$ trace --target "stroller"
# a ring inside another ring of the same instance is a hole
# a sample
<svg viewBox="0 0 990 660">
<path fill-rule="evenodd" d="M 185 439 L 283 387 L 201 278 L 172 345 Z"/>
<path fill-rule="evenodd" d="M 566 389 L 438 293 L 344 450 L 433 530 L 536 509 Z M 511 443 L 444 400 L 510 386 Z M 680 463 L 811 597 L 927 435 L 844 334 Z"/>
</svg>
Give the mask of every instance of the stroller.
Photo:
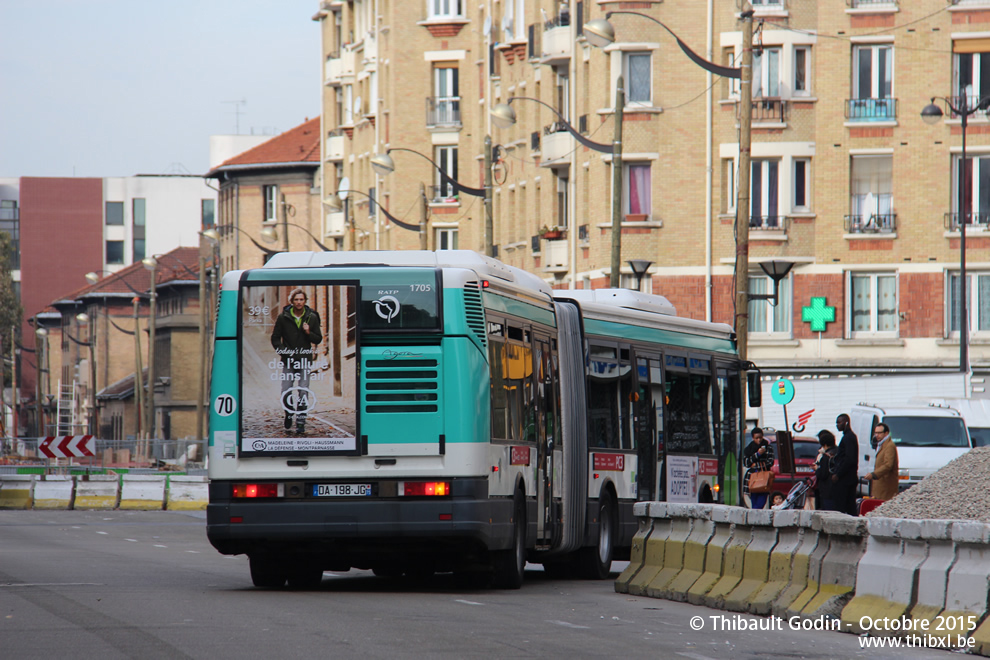
<svg viewBox="0 0 990 660">
<path fill-rule="evenodd" d="M 806 499 L 808 494 L 814 487 L 814 477 L 795 483 L 790 490 L 785 498 L 784 502 L 778 506 L 778 510 L 800 509 L 804 508 Z"/>
</svg>

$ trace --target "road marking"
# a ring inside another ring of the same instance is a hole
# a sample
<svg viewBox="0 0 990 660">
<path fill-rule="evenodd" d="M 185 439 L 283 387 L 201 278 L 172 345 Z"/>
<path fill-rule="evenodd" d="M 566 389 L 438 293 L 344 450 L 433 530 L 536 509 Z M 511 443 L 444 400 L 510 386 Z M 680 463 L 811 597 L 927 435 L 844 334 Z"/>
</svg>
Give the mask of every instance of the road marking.
<svg viewBox="0 0 990 660">
<path fill-rule="evenodd" d="M 715 660 L 713 658 L 696 653 L 688 652 L 677 652 L 676 654 L 683 657 L 690 658 L 693 660 Z"/>
<path fill-rule="evenodd" d="M 99 583 L 19 583 L 15 584 L 0 584 L 0 588 L 29 587 L 49 587 L 72 586 L 103 586 Z"/>
<path fill-rule="evenodd" d="M 108 532 L 102 531 L 98 531 L 97 534 L 104 535 L 108 535 Z"/>
<path fill-rule="evenodd" d="M 168 546 L 160 544 L 155 544 L 154 547 L 163 548 L 167 548 Z"/>
<path fill-rule="evenodd" d="M 465 604 L 479 606 L 484 604 L 481 603 L 467 600 L 461 599 L 455 599 L 455 602 L 457 602 Z"/>
<path fill-rule="evenodd" d="M 129 538 L 127 538 L 123 540 L 125 540 L 129 542 L 138 542 L 138 540 Z"/>
<path fill-rule="evenodd" d="M 186 552 L 188 553 L 199 554 L 199 551 L 191 550 L 187 550 Z"/>
<path fill-rule="evenodd" d="M 547 622 L 573 629 L 589 629 L 589 626 L 578 625 L 563 621 L 552 620 Z"/>
</svg>

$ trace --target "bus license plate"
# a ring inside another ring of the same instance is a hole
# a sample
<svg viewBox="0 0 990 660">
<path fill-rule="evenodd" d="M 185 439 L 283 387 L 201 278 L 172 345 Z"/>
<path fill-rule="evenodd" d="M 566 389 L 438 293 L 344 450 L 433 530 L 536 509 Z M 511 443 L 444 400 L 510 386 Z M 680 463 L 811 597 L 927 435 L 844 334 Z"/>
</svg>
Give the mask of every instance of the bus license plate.
<svg viewBox="0 0 990 660">
<path fill-rule="evenodd" d="M 371 484 L 318 484 L 313 486 L 313 497 L 334 497 L 357 496 L 370 496 L 372 491 Z"/>
</svg>

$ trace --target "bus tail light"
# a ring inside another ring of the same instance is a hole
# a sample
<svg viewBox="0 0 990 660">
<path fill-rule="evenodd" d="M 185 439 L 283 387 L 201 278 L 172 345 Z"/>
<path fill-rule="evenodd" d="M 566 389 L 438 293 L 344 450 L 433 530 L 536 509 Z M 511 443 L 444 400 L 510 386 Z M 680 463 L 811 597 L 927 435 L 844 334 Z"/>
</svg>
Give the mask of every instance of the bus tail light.
<svg viewBox="0 0 990 660">
<path fill-rule="evenodd" d="M 400 482 L 399 487 L 399 496 L 445 496 L 450 495 L 450 482 Z"/>
<path fill-rule="evenodd" d="M 284 496 L 284 485 L 280 483 L 244 484 L 233 484 L 233 498 L 275 498 Z"/>
</svg>

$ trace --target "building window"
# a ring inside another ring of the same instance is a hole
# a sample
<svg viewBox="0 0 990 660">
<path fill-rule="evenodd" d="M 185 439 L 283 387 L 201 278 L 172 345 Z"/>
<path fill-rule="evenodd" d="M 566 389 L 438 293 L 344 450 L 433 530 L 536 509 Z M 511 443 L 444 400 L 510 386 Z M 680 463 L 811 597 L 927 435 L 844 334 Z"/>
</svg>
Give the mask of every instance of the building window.
<svg viewBox="0 0 990 660">
<path fill-rule="evenodd" d="M 107 226 L 124 226 L 124 202 L 106 202 L 105 209 Z"/>
<path fill-rule="evenodd" d="M 142 260 L 146 257 L 146 240 L 143 238 L 133 238 L 133 257 L 132 262 L 135 263 Z"/>
<path fill-rule="evenodd" d="M 435 148 L 435 161 L 439 168 L 436 174 L 436 192 L 434 196 L 434 201 L 440 201 L 444 200 L 455 201 L 458 197 L 458 192 L 452 181 L 458 181 L 458 148 L 454 146 L 441 146 Z M 450 180 L 445 180 L 440 171 L 448 176 Z"/>
<path fill-rule="evenodd" d="M 369 218 L 373 218 L 377 216 L 377 207 L 378 207 L 376 195 L 376 188 L 372 187 L 373 188 L 369 188 L 368 195 L 369 201 L 368 212 Z"/>
<path fill-rule="evenodd" d="M 201 223 L 203 230 L 215 226 L 215 200 L 209 199 L 203 199 L 201 202 Z"/>
<path fill-rule="evenodd" d="M 794 52 L 794 74 L 793 89 L 794 95 L 809 95 L 809 81 L 810 47 L 795 47 Z"/>
<path fill-rule="evenodd" d="M 955 177 L 953 183 L 952 208 L 953 208 L 952 229 L 957 231 L 960 225 L 959 192 L 959 181 L 963 182 L 963 202 L 965 206 L 961 211 L 967 225 L 979 224 L 985 227 L 990 226 L 990 156 L 976 157 L 968 157 L 964 164 L 960 155 L 953 156 Z"/>
<path fill-rule="evenodd" d="M 9 259 L 5 265 L 10 270 L 20 270 L 19 212 L 18 205 L 16 200 L 0 200 L 0 232 L 6 233 L 10 239 L 10 248 Z"/>
<path fill-rule="evenodd" d="M 755 52 L 753 58 L 753 98 L 768 97 L 776 98 L 780 96 L 779 82 L 780 78 L 780 60 L 781 50 L 778 46 L 773 48 L 764 48 L 760 51 Z"/>
<path fill-rule="evenodd" d="M 561 170 L 557 177 L 557 213 L 556 226 L 563 229 L 569 227 L 569 180 L 567 170 Z"/>
<path fill-rule="evenodd" d="M 625 84 L 625 96 L 627 105 L 638 104 L 647 106 L 652 105 L 652 76 L 651 71 L 652 54 L 648 52 L 630 52 L 623 55 L 623 73 Z"/>
<path fill-rule="evenodd" d="M 267 185 L 263 187 L 264 213 L 263 222 L 275 222 L 277 219 L 277 210 L 278 186 L 274 185 Z"/>
<path fill-rule="evenodd" d="M 446 18 L 460 18 L 463 16 L 462 9 L 462 4 L 463 0 L 428 0 L 429 16 L 430 19 Z"/>
<path fill-rule="evenodd" d="M 786 277 L 779 282 L 777 306 L 772 306 L 768 300 L 750 300 L 748 304 L 748 332 L 764 334 L 791 334 L 791 311 L 792 307 L 790 277 Z M 774 284 L 772 279 L 764 275 L 751 275 L 749 279 L 749 294 L 772 295 Z"/>
<path fill-rule="evenodd" d="M 726 208 L 727 212 L 734 212 L 737 200 L 736 186 L 737 186 L 735 159 L 725 159 L 725 172 Z"/>
<path fill-rule="evenodd" d="M 810 180 L 810 159 L 799 158 L 793 160 L 793 205 L 796 210 L 807 210 L 809 207 L 808 185 Z"/>
<path fill-rule="evenodd" d="M 776 229 L 781 227 L 779 212 L 779 160 L 753 159 L 751 163 L 751 173 L 750 228 Z"/>
<path fill-rule="evenodd" d="M 853 98 L 848 114 L 851 119 L 893 119 L 896 115 L 892 95 L 893 63 L 893 47 L 889 45 L 866 45 L 853 47 Z"/>
<path fill-rule="evenodd" d="M 440 250 L 454 250 L 458 249 L 458 232 L 457 228 L 437 228 L 435 231 L 435 249 Z"/>
<path fill-rule="evenodd" d="M 875 336 L 895 337 L 898 329 L 897 296 L 896 274 L 851 274 L 850 279 L 850 330 L 852 338 Z"/>
<path fill-rule="evenodd" d="M 453 65 L 448 64 L 435 66 L 433 70 L 433 97 L 429 106 L 429 115 L 426 123 L 431 126 L 442 125 L 460 125 L 461 121 L 459 89 L 459 69 Z"/>
<path fill-rule="evenodd" d="M 856 156 L 852 158 L 851 205 L 852 216 L 850 226 L 851 232 L 860 229 L 885 229 L 892 230 L 894 226 L 894 219 L 892 199 L 892 156 Z"/>
<path fill-rule="evenodd" d="M 990 94 L 990 39 L 967 39 L 953 41 L 954 61 L 954 83 L 953 88 L 957 97 L 965 97 L 967 106 L 975 106 L 981 97 Z M 961 103 L 962 99 L 956 99 Z"/>
<path fill-rule="evenodd" d="M 120 265 L 124 264 L 124 241 L 106 241 L 106 263 L 109 265 Z"/>
<path fill-rule="evenodd" d="M 652 212 L 652 200 L 651 165 L 647 163 L 632 163 L 624 165 L 622 210 L 624 216 L 638 216 L 634 220 L 647 220 Z"/>
<path fill-rule="evenodd" d="M 967 281 L 966 297 L 967 301 L 967 313 L 970 321 L 969 330 L 971 335 L 981 334 L 990 336 L 990 273 L 974 273 L 968 272 L 966 277 Z M 949 331 L 951 335 L 958 336 L 960 328 L 959 299 L 960 293 L 960 278 L 959 273 L 951 273 L 949 279 L 949 298 L 948 303 Z"/>
</svg>

